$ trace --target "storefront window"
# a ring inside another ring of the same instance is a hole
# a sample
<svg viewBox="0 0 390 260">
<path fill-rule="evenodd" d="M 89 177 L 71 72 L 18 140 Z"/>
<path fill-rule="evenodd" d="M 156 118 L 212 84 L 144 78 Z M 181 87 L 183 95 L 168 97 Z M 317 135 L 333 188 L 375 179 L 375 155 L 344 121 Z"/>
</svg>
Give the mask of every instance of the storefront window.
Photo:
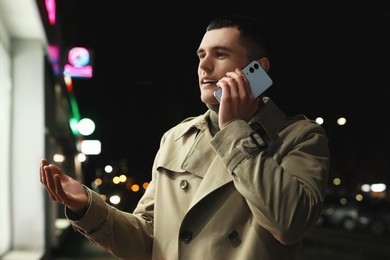
<svg viewBox="0 0 390 260">
<path fill-rule="evenodd" d="M 0 256 L 6 252 L 9 249 L 11 236 L 10 229 L 11 224 L 10 211 L 10 143 L 11 137 L 10 130 L 11 121 L 10 123 L 11 113 L 11 97 L 12 93 L 11 88 L 10 57 L 0 41 L 0 181 L 0 236 Z"/>
</svg>

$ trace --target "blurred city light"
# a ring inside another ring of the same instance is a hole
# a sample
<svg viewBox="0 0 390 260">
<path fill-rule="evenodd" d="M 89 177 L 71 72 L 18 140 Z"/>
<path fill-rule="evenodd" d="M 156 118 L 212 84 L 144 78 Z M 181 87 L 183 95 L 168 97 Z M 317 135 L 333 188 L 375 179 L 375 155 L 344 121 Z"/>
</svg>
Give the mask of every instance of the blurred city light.
<svg viewBox="0 0 390 260">
<path fill-rule="evenodd" d="M 345 117 L 339 117 L 341 118 L 337 119 L 337 124 L 341 126 L 341 125 L 345 125 L 347 120 L 346 119 Z"/>
<path fill-rule="evenodd" d="M 120 182 L 118 177 L 116 176 L 112 178 L 112 182 L 115 184 L 119 184 Z"/>
<path fill-rule="evenodd" d="M 85 140 L 81 141 L 81 151 L 83 154 L 90 155 L 96 155 L 100 154 L 101 150 L 101 144 L 99 140 Z"/>
<path fill-rule="evenodd" d="M 111 173 L 113 171 L 113 167 L 110 165 L 106 165 L 104 169 L 106 173 Z"/>
<path fill-rule="evenodd" d="M 358 201 L 362 201 L 363 199 L 363 195 L 361 194 L 357 194 L 355 197 L 356 200 Z"/>
<path fill-rule="evenodd" d="M 119 176 L 119 181 L 123 183 L 126 182 L 127 178 L 127 176 L 122 174 L 122 175 Z"/>
<path fill-rule="evenodd" d="M 121 200 L 120 196 L 116 195 L 112 195 L 114 196 L 111 196 L 109 200 L 110 202 L 111 203 L 115 205 L 119 204 Z"/>
<path fill-rule="evenodd" d="M 96 185 L 97 186 L 103 185 L 102 184 L 103 182 L 101 178 L 96 178 L 94 182 Z"/>
<path fill-rule="evenodd" d="M 386 190 L 386 185 L 383 183 L 376 183 L 371 185 L 371 190 L 374 192 L 382 192 Z"/>
<path fill-rule="evenodd" d="M 333 180 L 333 184 L 336 186 L 340 185 L 341 183 L 341 179 L 339 178 L 334 178 Z"/>
<path fill-rule="evenodd" d="M 64 65 L 64 69 L 63 73 L 65 76 L 74 77 L 91 78 L 93 74 L 93 69 L 91 65 L 91 50 L 88 49 L 84 47 L 73 47 L 68 50 L 68 63 Z"/>
<path fill-rule="evenodd" d="M 91 119 L 87 118 L 83 118 L 78 122 L 77 127 L 79 133 L 84 136 L 88 136 L 92 134 L 94 132 L 95 128 L 95 124 Z"/>
<path fill-rule="evenodd" d="M 134 192 L 138 192 L 140 190 L 140 186 L 138 184 L 134 184 L 131 186 L 131 190 Z"/>
<path fill-rule="evenodd" d="M 322 117 L 318 117 L 314 120 L 320 125 L 322 125 L 324 123 L 324 119 Z"/>
<path fill-rule="evenodd" d="M 48 17 L 50 25 L 52 25 L 52 26 L 56 24 L 56 4 L 55 0 L 45 0 L 45 4 Z"/>
<path fill-rule="evenodd" d="M 65 161 L 65 156 L 61 154 L 54 154 L 53 157 L 54 162 L 61 163 Z"/>
<path fill-rule="evenodd" d="M 80 152 L 77 156 L 79 162 L 85 162 L 87 158 L 85 154 L 81 153 Z"/>
<path fill-rule="evenodd" d="M 361 190 L 364 192 L 382 192 L 386 191 L 386 184 L 382 183 L 375 183 L 373 184 L 364 184 L 361 186 Z"/>
<path fill-rule="evenodd" d="M 364 192 L 370 192 L 371 189 L 369 184 L 364 184 L 361 186 L 361 190 Z"/>
</svg>

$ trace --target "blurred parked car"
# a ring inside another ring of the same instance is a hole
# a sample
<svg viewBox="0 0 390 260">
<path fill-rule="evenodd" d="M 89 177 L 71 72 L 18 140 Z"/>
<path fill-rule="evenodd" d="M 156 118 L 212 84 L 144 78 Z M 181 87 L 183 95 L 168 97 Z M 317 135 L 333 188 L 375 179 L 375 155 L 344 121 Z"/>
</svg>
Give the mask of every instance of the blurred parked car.
<svg viewBox="0 0 390 260">
<path fill-rule="evenodd" d="M 348 231 L 353 231 L 357 229 L 358 225 L 358 218 L 359 206 L 357 201 L 346 197 L 330 195 L 325 198 L 324 204 L 321 215 L 317 223 L 318 225 L 329 226 L 340 227 Z"/>
<path fill-rule="evenodd" d="M 347 231 L 356 231 L 354 230 L 367 231 L 376 235 L 381 235 L 386 233 L 390 233 L 390 201 L 385 199 L 371 199 L 367 198 L 359 202 L 351 198 L 329 195 L 325 200 L 321 215 L 317 223 L 319 225 L 326 226 L 339 227 Z"/>
<path fill-rule="evenodd" d="M 390 231 L 390 201 L 383 199 L 372 199 L 359 208 L 358 217 L 358 225 L 359 229 L 367 230 L 372 233 L 378 235 L 382 235 Z"/>
</svg>

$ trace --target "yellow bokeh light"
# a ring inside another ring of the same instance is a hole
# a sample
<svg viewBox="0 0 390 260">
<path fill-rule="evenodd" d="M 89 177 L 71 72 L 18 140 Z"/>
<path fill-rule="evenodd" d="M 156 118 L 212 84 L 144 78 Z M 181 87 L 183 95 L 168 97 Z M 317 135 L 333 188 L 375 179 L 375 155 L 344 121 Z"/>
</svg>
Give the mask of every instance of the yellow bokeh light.
<svg viewBox="0 0 390 260">
<path fill-rule="evenodd" d="M 117 176 L 115 176 L 115 178 L 114 176 L 112 180 L 114 184 L 119 184 L 120 182 L 120 178 Z"/>
<path fill-rule="evenodd" d="M 138 192 L 140 188 L 141 187 L 137 184 L 133 184 L 131 187 L 131 190 L 134 192 Z"/>
<path fill-rule="evenodd" d="M 341 184 L 341 179 L 339 178 L 334 178 L 333 180 L 333 184 L 337 186 Z"/>
<path fill-rule="evenodd" d="M 95 181 L 94 181 L 97 186 L 100 186 L 102 183 L 102 179 L 100 178 L 96 178 Z"/>
</svg>

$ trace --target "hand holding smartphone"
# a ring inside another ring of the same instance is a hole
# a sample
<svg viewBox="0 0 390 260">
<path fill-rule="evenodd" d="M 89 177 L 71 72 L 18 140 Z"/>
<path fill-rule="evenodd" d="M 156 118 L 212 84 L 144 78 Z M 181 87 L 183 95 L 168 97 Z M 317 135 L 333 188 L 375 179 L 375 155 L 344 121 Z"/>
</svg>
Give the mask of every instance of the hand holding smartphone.
<svg viewBox="0 0 390 260">
<path fill-rule="evenodd" d="M 273 84 L 272 80 L 266 72 L 258 62 L 258 61 L 255 60 L 250 63 L 244 68 L 243 67 L 243 71 L 249 82 L 251 87 L 254 98 L 256 98 L 260 95 Z M 218 88 L 214 93 L 215 98 L 220 102 L 221 100 L 222 92 L 222 88 Z"/>
</svg>

